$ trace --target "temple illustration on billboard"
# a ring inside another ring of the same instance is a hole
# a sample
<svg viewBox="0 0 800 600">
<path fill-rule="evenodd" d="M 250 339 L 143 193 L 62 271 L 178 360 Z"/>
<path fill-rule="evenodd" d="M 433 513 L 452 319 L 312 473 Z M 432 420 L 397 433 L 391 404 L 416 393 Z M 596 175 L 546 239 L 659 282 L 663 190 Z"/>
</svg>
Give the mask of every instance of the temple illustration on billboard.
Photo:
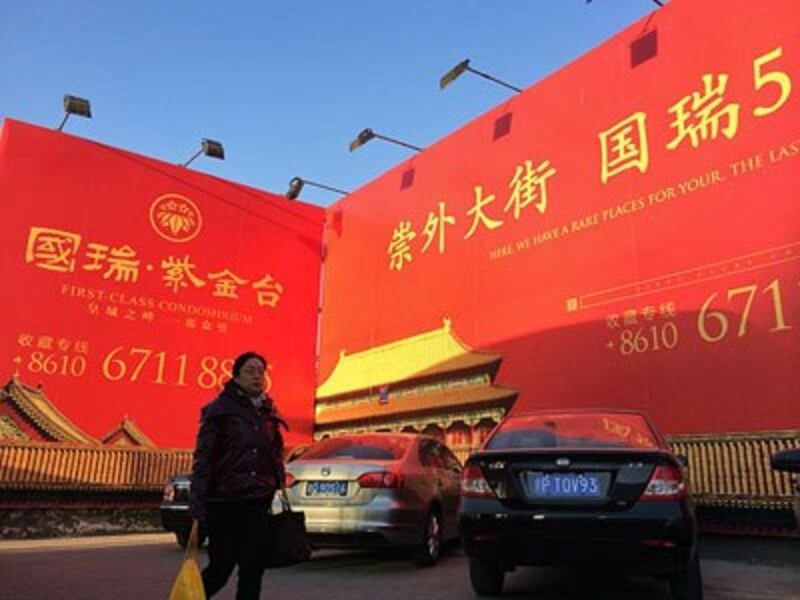
<svg viewBox="0 0 800 600">
<path fill-rule="evenodd" d="M 46 506 L 51 507 L 100 506 L 132 507 L 157 505 L 164 482 L 170 475 L 189 471 L 191 462 L 191 451 L 186 449 L 160 448 L 126 415 L 117 426 L 98 439 L 89 435 L 59 410 L 54 402 L 46 396 L 41 386 L 33 387 L 22 383 L 15 374 L 0 390 L 0 509 Z"/>
<path fill-rule="evenodd" d="M 455 335 L 450 319 L 444 319 L 442 327 L 351 354 L 342 353 L 329 378 L 318 387 L 315 414 L 315 440 L 350 432 L 371 431 L 403 431 L 427 433 L 443 439 L 462 459 L 479 446 L 491 430 L 508 411 L 517 397 L 517 390 L 494 384 L 502 359 L 501 354 L 470 349 Z"/>
<path fill-rule="evenodd" d="M 119 425 L 98 439 L 90 436 L 63 414 L 45 394 L 41 386 L 33 387 L 23 384 L 15 374 L 0 390 L 0 442 L 33 442 L 37 443 L 62 442 L 92 446 L 113 446 L 153 448 L 155 445 L 130 418 L 124 416 Z"/>
</svg>

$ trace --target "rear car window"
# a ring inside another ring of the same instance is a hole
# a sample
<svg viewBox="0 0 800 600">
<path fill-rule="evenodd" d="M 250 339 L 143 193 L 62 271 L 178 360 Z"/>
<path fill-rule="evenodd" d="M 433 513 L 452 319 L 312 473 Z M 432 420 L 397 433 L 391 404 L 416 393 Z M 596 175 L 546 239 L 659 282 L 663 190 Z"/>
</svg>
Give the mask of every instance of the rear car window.
<svg viewBox="0 0 800 600">
<path fill-rule="evenodd" d="M 301 459 L 349 459 L 384 460 L 397 460 L 404 456 L 410 444 L 411 439 L 403 437 L 377 436 L 361 436 L 357 437 L 340 437 L 327 439 L 315 444 L 303 453 Z"/>
<path fill-rule="evenodd" d="M 631 448 L 647 449 L 659 447 L 659 439 L 644 417 L 636 414 L 598 413 L 563 414 L 547 414 L 527 415 L 509 418 L 500 425 L 486 445 L 486 449 L 544 449 L 548 448 L 595 449 Z"/>
</svg>

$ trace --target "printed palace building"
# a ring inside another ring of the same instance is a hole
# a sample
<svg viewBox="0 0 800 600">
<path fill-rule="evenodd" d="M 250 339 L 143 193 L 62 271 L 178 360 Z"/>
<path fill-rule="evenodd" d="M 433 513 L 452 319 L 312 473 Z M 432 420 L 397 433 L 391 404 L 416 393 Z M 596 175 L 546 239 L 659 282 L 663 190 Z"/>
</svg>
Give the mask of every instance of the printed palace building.
<svg viewBox="0 0 800 600">
<path fill-rule="evenodd" d="M 164 482 L 170 475 L 189 471 L 191 459 L 191 450 L 158 448 L 127 416 L 113 429 L 98 439 L 89 435 L 68 418 L 45 394 L 41 386 L 33 387 L 22 384 L 15 374 L 0 390 L 0 508 L 92 506 L 158 507 Z"/>
<path fill-rule="evenodd" d="M 154 447 L 153 443 L 130 418 L 125 417 L 119 425 L 99 439 L 92 438 L 69 419 L 47 398 L 41 386 L 31 387 L 21 383 L 15 374 L 7 384 L 0 389 L 0 442 L 20 441 L 35 442 L 68 442 L 87 445 L 101 445 L 132 447 Z"/>
<path fill-rule="evenodd" d="M 445 441 L 462 461 L 472 451 L 478 448 L 487 435 L 512 406 L 517 396 L 516 390 L 493 384 L 502 359 L 498 353 L 473 351 L 457 338 L 452 329 L 450 319 L 445 319 L 441 328 L 348 355 L 344 351 L 330 376 L 317 390 L 314 439 L 318 439 L 350 432 L 375 431 L 403 431 L 428 433 Z"/>
</svg>

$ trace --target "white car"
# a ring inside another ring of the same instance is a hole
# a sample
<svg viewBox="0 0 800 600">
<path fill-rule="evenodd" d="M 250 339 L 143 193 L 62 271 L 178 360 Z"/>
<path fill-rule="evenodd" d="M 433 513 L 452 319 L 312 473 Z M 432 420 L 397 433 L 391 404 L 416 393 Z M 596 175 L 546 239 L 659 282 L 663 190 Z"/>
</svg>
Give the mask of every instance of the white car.
<svg viewBox="0 0 800 600">
<path fill-rule="evenodd" d="M 305 513 L 307 532 L 314 547 L 386 548 L 399 547 L 412 549 L 420 565 L 433 565 L 439 559 L 444 542 L 458 538 L 457 512 L 459 497 L 460 462 L 444 444 L 435 438 L 418 434 L 367 433 L 340 436 L 323 440 L 311 446 L 298 458 L 287 465 L 287 492 L 292 508 Z M 274 508 L 280 510 L 280 499 L 276 496 Z"/>
</svg>

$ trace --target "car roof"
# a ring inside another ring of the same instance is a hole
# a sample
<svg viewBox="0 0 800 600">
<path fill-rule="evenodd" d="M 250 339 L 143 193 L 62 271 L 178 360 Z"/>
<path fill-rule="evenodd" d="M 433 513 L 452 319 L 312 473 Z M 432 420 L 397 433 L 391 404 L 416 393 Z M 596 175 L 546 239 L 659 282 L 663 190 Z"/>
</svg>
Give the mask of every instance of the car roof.
<svg viewBox="0 0 800 600">
<path fill-rule="evenodd" d="M 650 429 L 656 436 L 658 442 L 661 447 L 671 450 L 670 446 L 661 431 L 644 411 L 637 409 L 603 408 L 584 408 L 564 409 L 560 408 L 551 410 L 543 409 L 508 414 L 502 419 L 501 423 L 514 419 L 534 416 L 557 415 L 577 415 L 612 414 L 638 416 L 642 418 Z"/>
<path fill-rule="evenodd" d="M 317 443 L 329 439 L 351 438 L 366 437 L 372 437 L 377 436 L 382 437 L 418 439 L 424 438 L 427 439 L 439 440 L 433 436 L 427 434 L 406 432 L 359 432 L 355 433 L 344 433 L 321 440 L 317 440 Z"/>
<path fill-rule="evenodd" d="M 556 409 L 541 409 L 530 411 L 526 411 L 514 412 L 504 417 L 506 419 L 530 416 L 570 414 L 627 414 L 641 416 L 647 418 L 649 417 L 644 411 L 636 409 L 602 408 L 560 408 Z"/>
</svg>

